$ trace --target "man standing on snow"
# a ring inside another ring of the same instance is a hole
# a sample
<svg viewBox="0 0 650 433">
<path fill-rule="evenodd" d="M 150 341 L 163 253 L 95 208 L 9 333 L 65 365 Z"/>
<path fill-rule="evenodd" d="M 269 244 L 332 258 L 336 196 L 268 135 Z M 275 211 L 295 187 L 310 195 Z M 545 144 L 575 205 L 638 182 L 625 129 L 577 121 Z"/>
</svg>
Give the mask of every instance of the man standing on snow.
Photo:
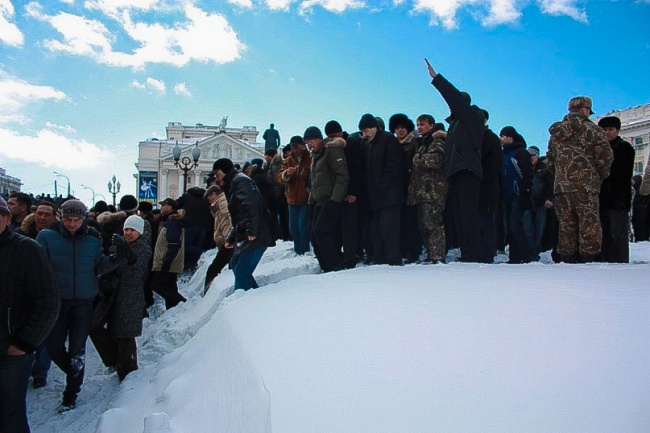
<svg viewBox="0 0 650 433">
<path fill-rule="evenodd" d="M 4 199 L 0 197 L 0 397 L 0 432 L 29 432 L 29 427 L 26 409 L 26 398 L 28 383 L 34 360 L 34 351 L 46 338 L 56 321 L 60 305 L 55 276 L 42 248 L 32 239 L 13 233 L 9 228 L 12 215 Z"/>
<path fill-rule="evenodd" d="M 549 131 L 551 135 L 548 143 L 547 162 L 549 170 L 555 173 L 555 204 L 559 227 L 558 252 L 565 263 L 590 262 L 601 252 L 602 232 L 599 214 L 599 197 L 602 181 L 609 176 L 613 159 L 611 147 L 603 131 L 588 118 L 593 114 L 591 97 L 579 96 L 571 99 L 568 104 L 569 113 L 562 120 L 551 125 Z"/>
</svg>

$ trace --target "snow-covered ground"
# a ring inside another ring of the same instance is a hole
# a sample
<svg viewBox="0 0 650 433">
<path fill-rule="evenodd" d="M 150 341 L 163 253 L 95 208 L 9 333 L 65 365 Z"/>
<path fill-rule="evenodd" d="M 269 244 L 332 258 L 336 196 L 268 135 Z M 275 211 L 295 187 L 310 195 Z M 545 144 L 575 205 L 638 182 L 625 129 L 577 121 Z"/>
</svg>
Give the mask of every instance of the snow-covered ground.
<svg viewBox="0 0 650 433">
<path fill-rule="evenodd" d="M 446 432 L 650 432 L 650 242 L 631 245 L 632 264 L 554 265 L 546 253 L 540 262 L 526 265 L 453 263 L 446 265 L 370 266 L 321 275 L 313 255 L 295 257 L 288 242 L 268 250 L 256 272 L 261 289 L 232 293 L 233 277 L 228 270 L 216 279 L 206 297 L 201 297 L 204 273 L 215 252 L 205 253 L 198 272 L 180 285 L 188 301 L 166 312 L 159 299 L 145 325 L 144 335 L 138 340 L 140 368 L 119 385 L 116 373 L 106 372 L 89 341 L 86 377 L 76 410 L 57 415 L 64 378 L 56 366 L 52 367 L 47 388 L 28 391 L 30 421 L 34 433 L 175 433 Z"/>
</svg>

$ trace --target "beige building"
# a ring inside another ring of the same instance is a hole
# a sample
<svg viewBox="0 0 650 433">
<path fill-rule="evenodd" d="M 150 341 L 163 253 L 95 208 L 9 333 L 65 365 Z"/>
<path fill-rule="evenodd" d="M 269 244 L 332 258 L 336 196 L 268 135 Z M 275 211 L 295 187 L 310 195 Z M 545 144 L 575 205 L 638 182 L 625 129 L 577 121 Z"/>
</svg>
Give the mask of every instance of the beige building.
<svg viewBox="0 0 650 433">
<path fill-rule="evenodd" d="M 194 149 L 198 147 L 201 151 L 197 167 L 192 167 L 187 170 L 187 188 L 198 186 L 205 187 L 205 180 L 211 171 L 214 161 L 220 158 L 229 158 L 236 164 L 242 165 L 254 158 L 263 158 L 264 150 L 264 143 L 257 143 L 258 130 L 253 126 L 244 126 L 240 128 L 227 128 L 227 117 L 224 117 L 218 126 L 207 126 L 199 123 L 194 126 L 183 125 L 179 122 L 169 122 L 166 128 L 166 140 L 161 140 L 153 138 L 139 143 L 138 160 L 135 165 L 138 171 L 138 199 L 155 203 L 168 197 L 177 198 L 183 193 L 184 179 L 184 170 L 176 166 L 173 151 L 177 144 L 181 151 L 180 160 L 186 157 L 192 162 Z"/>
<path fill-rule="evenodd" d="M 602 116 L 595 118 L 595 124 L 603 117 L 610 116 L 615 116 L 621 118 L 621 130 L 619 135 L 625 140 L 631 143 L 636 152 L 634 174 L 643 174 L 645 166 L 650 156 L 650 117 L 650 103 L 621 110 L 612 111 Z"/>
<path fill-rule="evenodd" d="M 0 195 L 6 198 L 10 194 L 14 192 L 20 192 L 22 183 L 20 179 L 6 174 L 6 170 L 4 168 L 0 168 Z"/>
</svg>

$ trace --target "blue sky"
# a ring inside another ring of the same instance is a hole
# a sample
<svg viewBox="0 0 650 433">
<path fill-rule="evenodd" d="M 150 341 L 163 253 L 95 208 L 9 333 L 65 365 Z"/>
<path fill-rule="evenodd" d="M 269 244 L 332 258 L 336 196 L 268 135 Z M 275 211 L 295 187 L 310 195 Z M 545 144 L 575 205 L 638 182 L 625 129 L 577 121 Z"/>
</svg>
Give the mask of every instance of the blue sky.
<svg viewBox="0 0 650 433">
<path fill-rule="evenodd" d="M 284 142 L 310 125 L 322 127 L 330 119 L 338 119 L 347 131 L 354 131 L 362 114 L 368 111 L 387 120 L 393 113 L 404 112 L 413 118 L 428 112 L 440 121 L 448 115 L 448 108 L 431 84 L 422 58 L 428 57 L 438 72 L 472 95 L 474 102 L 490 112 L 490 126 L 498 133 L 503 126 L 514 125 L 530 144 L 546 148 L 548 126 L 566 113 L 567 100 L 576 95 L 591 95 L 597 115 L 650 102 L 650 0 L 259 0 L 201 1 L 115 0 L 16 1 L 0 0 L 0 166 L 23 181 L 27 192 L 53 192 L 54 170 L 69 176 L 75 194 L 89 203 L 92 195 L 82 184 L 109 198 L 106 183 L 115 173 L 123 185 L 122 193 L 136 193 L 133 177 L 138 142 L 149 137 L 164 137 L 167 122 L 217 124 L 226 115 L 230 126 L 255 125 L 261 132 L 273 121 Z"/>
</svg>

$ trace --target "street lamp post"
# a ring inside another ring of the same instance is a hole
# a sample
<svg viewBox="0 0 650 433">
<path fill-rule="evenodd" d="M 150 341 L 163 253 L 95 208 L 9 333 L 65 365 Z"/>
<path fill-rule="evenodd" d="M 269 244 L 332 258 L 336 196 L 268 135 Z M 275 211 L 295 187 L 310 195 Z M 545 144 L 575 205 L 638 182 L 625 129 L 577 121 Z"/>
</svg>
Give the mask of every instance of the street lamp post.
<svg viewBox="0 0 650 433">
<path fill-rule="evenodd" d="M 181 149 L 176 140 L 176 145 L 174 146 L 173 151 L 174 165 L 179 168 L 183 171 L 184 184 L 183 189 L 183 193 L 185 193 L 187 189 L 187 180 L 189 172 L 190 171 L 198 166 L 201 151 L 198 145 L 198 141 L 196 142 L 194 147 L 192 150 L 192 159 L 186 156 L 181 159 Z"/>
<path fill-rule="evenodd" d="M 71 188 L 70 183 L 70 179 L 65 175 L 59 172 L 55 171 L 53 173 L 58 177 L 62 177 L 66 179 L 67 181 L 67 196 L 70 197 Z M 56 187 L 56 183 L 55 186 L 55 195 L 57 194 Z"/>
<path fill-rule="evenodd" d="M 92 199 L 93 207 L 95 204 L 95 198 L 96 194 L 93 188 L 90 187 L 86 185 L 82 184 L 81 185 L 82 187 L 86 189 L 89 189 L 92 193 Z"/>
<path fill-rule="evenodd" d="M 119 193 L 121 185 L 119 181 L 117 180 L 115 175 L 114 174 L 112 178 L 108 183 L 108 190 L 113 196 L 113 206 L 116 206 L 116 197 L 117 193 Z"/>
</svg>

